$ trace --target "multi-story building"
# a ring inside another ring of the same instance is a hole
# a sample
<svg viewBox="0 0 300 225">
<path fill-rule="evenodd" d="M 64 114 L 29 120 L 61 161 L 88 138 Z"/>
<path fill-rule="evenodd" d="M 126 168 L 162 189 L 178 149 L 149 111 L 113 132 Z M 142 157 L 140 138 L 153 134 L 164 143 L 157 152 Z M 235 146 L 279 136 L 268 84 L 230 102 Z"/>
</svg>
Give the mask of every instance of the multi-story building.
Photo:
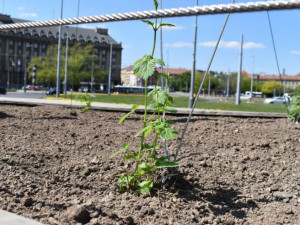
<svg viewBox="0 0 300 225">
<path fill-rule="evenodd" d="M 133 66 L 127 66 L 129 67 L 124 67 L 121 71 L 121 81 L 122 85 L 127 86 L 142 86 L 144 85 L 144 81 L 139 77 L 133 74 Z M 164 73 L 170 73 L 170 75 L 177 76 L 179 76 L 183 73 L 188 72 L 188 70 L 181 68 L 164 68 Z M 150 77 L 149 76 L 148 84 L 149 86 L 154 85 L 155 85 L 155 76 L 161 73 L 161 68 L 157 67 L 156 69 L 155 67 L 154 75 Z"/>
<path fill-rule="evenodd" d="M 42 56 L 46 55 L 47 48 L 51 45 L 58 43 L 59 31 L 59 27 L 43 27 L 41 28 L 36 28 L 14 29 L 4 31 L 0 31 L 0 82 L 8 84 L 9 87 L 23 87 L 26 67 L 26 63 L 28 63 L 31 57 Z M 65 26 L 62 32 L 62 40 L 64 45 L 68 37 L 70 46 L 71 45 L 78 42 L 83 45 L 94 45 L 94 53 L 96 56 L 95 64 L 106 70 L 108 75 L 110 61 L 110 45 L 112 42 L 112 83 L 116 85 L 121 83 L 121 59 L 122 47 L 121 43 L 117 43 L 108 33 L 108 30 L 99 28 L 95 29 L 87 29 L 85 28 Z M 13 18 L 8 15 L 0 14 L 0 24 L 27 22 L 29 21 Z"/>
<path fill-rule="evenodd" d="M 291 88 L 293 89 L 300 85 L 300 72 L 299 74 L 293 75 L 280 75 L 282 76 L 276 75 L 269 75 L 263 74 L 257 75 L 257 79 L 261 82 L 265 82 L 267 81 L 274 80 L 282 83 L 283 86 L 287 88 Z"/>
</svg>

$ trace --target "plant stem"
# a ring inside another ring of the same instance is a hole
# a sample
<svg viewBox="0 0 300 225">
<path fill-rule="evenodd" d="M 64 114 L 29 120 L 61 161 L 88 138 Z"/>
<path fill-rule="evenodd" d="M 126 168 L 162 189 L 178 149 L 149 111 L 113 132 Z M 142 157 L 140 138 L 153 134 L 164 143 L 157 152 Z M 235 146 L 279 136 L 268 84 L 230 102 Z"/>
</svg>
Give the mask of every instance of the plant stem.
<svg viewBox="0 0 300 225">
<path fill-rule="evenodd" d="M 148 79 L 146 79 L 145 82 L 145 93 L 144 98 L 145 102 L 144 111 L 143 128 L 145 128 L 147 125 L 147 106 L 148 102 L 147 95 L 147 89 Z M 140 163 L 141 157 L 141 153 L 143 149 L 145 134 L 145 132 L 142 133 L 140 148 L 139 149 L 136 165 L 135 172 L 137 171 Z"/>
<path fill-rule="evenodd" d="M 156 40 L 157 28 L 158 30 L 157 25 L 157 17 L 155 20 L 155 24 L 153 28 L 154 32 L 154 39 L 152 52 L 151 56 L 153 57 L 154 55 L 156 44 Z"/>
<path fill-rule="evenodd" d="M 145 99 L 144 114 L 143 127 L 144 129 L 147 125 L 147 106 L 148 102 L 147 89 L 148 79 L 146 79 L 145 82 L 145 93 L 144 98 Z M 141 138 L 141 142 L 137 159 L 136 165 L 135 172 L 137 171 L 140 163 L 141 157 L 141 153 L 143 149 L 144 141 L 145 137 L 145 133 L 144 131 Z M 153 57 L 155 51 L 156 43 L 157 24 L 157 17 L 155 20 L 155 24 L 153 28 L 154 32 L 154 39 L 152 52 L 151 56 Z"/>
</svg>

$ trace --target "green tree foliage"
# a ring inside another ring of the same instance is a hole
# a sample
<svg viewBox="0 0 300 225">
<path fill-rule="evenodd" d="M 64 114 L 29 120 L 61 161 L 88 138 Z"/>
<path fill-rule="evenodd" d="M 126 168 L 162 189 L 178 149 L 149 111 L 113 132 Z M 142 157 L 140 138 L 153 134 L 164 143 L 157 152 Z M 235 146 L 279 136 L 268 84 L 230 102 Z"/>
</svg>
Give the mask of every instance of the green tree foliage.
<svg viewBox="0 0 300 225">
<path fill-rule="evenodd" d="M 272 96 L 272 95 L 274 91 L 275 90 L 280 93 L 282 93 L 283 86 L 282 88 L 282 86 L 279 82 L 272 80 L 273 81 L 268 81 L 264 83 L 263 83 L 261 91 L 268 96 Z"/>
<path fill-rule="evenodd" d="M 69 48 L 68 71 L 68 85 L 72 86 L 73 83 L 75 89 L 79 87 L 80 82 L 86 82 L 91 81 L 91 77 L 92 69 L 94 69 L 94 82 L 105 82 L 107 79 L 107 72 L 99 67 L 95 62 L 97 61 L 96 57 L 93 53 L 93 46 L 89 45 L 83 46 L 79 44 L 76 44 Z M 57 77 L 57 58 L 58 52 L 57 45 L 50 45 L 48 48 L 45 56 L 33 57 L 30 61 L 28 67 L 28 76 L 30 80 L 32 77 L 32 69 L 34 64 L 38 65 L 37 66 L 36 79 L 37 84 L 44 84 L 48 86 L 55 86 Z M 61 62 L 61 83 L 63 82 L 65 74 L 65 53 L 66 49 L 62 47 Z"/>
</svg>

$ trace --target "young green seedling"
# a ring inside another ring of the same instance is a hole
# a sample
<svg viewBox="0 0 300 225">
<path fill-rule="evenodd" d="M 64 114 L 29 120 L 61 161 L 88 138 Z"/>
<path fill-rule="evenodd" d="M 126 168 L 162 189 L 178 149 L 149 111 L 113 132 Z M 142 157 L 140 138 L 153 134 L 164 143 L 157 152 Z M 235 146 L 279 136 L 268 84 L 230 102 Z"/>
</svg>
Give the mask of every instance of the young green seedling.
<svg viewBox="0 0 300 225">
<path fill-rule="evenodd" d="M 149 195 L 153 185 L 153 175 L 157 169 L 175 167 L 179 166 L 179 162 L 171 162 L 167 157 L 159 157 L 156 150 L 160 149 L 159 138 L 165 140 L 175 138 L 178 134 L 178 132 L 170 126 L 175 122 L 166 119 L 166 111 L 175 111 L 170 108 L 173 102 L 173 98 L 169 95 L 169 89 L 166 91 L 160 90 L 156 88 L 148 94 L 147 88 L 148 82 L 148 78 L 154 74 L 156 65 L 165 65 L 164 61 L 154 58 L 154 54 L 156 45 L 156 37 L 158 29 L 165 26 L 175 26 L 171 24 L 163 23 L 158 24 L 156 18 L 155 21 L 141 20 L 152 27 L 154 34 L 153 46 L 151 55 L 145 55 L 134 63 L 133 70 L 136 76 L 140 76 L 145 82 L 144 107 L 144 116 L 138 116 L 141 120 L 143 127 L 135 136 L 140 138 L 140 147 L 136 150 L 129 150 L 130 143 L 125 143 L 122 149 L 114 153 L 111 157 L 114 157 L 121 153 L 125 153 L 123 161 L 132 160 L 135 162 L 134 170 L 126 174 L 121 174 L 118 182 L 121 192 L 129 190 L 138 190 L 140 194 L 148 193 Z M 137 115 L 135 110 L 139 107 L 135 104 L 131 111 L 122 117 L 118 123 L 121 123 L 129 116 L 133 114 Z M 171 76 L 168 74 L 160 74 L 168 80 Z M 158 7 L 157 0 L 153 0 L 156 11 Z M 152 113 L 148 116 L 148 109 L 151 109 Z M 150 99 L 150 103 L 149 105 L 148 99 Z"/>
<path fill-rule="evenodd" d="M 91 98 L 93 98 L 96 96 L 92 94 L 88 94 L 86 91 L 85 94 L 80 94 L 76 95 L 76 101 L 82 102 L 81 103 L 81 110 L 84 112 L 90 109 L 91 107 L 91 102 L 92 104 Z"/>
</svg>

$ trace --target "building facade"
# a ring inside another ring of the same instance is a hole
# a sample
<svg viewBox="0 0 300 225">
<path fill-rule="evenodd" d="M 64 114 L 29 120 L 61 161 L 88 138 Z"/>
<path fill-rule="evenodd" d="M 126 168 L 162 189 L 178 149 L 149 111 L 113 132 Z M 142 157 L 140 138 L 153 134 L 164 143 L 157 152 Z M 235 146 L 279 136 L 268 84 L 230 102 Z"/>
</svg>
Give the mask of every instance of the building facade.
<svg viewBox="0 0 300 225">
<path fill-rule="evenodd" d="M 15 88 L 21 88 L 24 84 L 26 65 L 32 57 L 46 56 L 46 52 L 49 46 L 53 45 L 58 43 L 59 33 L 59 27 L 44 27 L 42 28 L 35 28 L 15 29 L 3 31 L 0 31 L 0 81 L 7 84 L 8 87 Z M 108 34 L 108 30 L 99 28 L 95 29 L 89 29 L 65 26 L 62 30 L 62 43 L 65 44 L 68 37 L 70 46 L 75 43 L 79 43 L 83 45 L 93 45 L 96 58 L 94 63 L 104 70 L 106 70 L 108 76 L 110 65 L 110 44 L 112 44 L 112 80 L 112 84 L 116 85 L 121 83 L 121 66 L 122 44 L 117 42 Z M 0 14 L 0 24 L 28 22 L 20 19 L 12 18 L 8 15 Z M 28 80 L 27 80 L 27 85 L 32 83 Z"/>
<path fill-rule="evenodd" d="M 260 82 L 264 82 L 274 80 L 282 83 L 282 84 L 285 88 L 289 88 L 293 89 L 300 85 L 300 73 L 296 75 L 281 75 L 281 77 L 278 75 L 268 75 L 264 74 L 256 75 L 256 76 L 259 81 Z"/>
<path fill-rule="evenodd" d="M 129 66 L 127 67 L 122 68 L 121 73 L 121 81 L 122 85 L 127 86 L 143 86 L 144 84 L 144 80 L 139 77 L 133 74 L 133 66 Z M 170 75 L 175 76 L 180 76 L 182 73 L 189 72 L 188 70 L 181 68 L 164 68 L 163 72 L 166 73 L 170 73 Z M 162 68 L 158 67 L 156 69 L 155 67 L 154 76 L 153 74 L 150 78 L 149 76 L 148 85 L 150 86 L 155 85 L 155 76 L 161 73 L 161 69 Z"/>
</svg>

